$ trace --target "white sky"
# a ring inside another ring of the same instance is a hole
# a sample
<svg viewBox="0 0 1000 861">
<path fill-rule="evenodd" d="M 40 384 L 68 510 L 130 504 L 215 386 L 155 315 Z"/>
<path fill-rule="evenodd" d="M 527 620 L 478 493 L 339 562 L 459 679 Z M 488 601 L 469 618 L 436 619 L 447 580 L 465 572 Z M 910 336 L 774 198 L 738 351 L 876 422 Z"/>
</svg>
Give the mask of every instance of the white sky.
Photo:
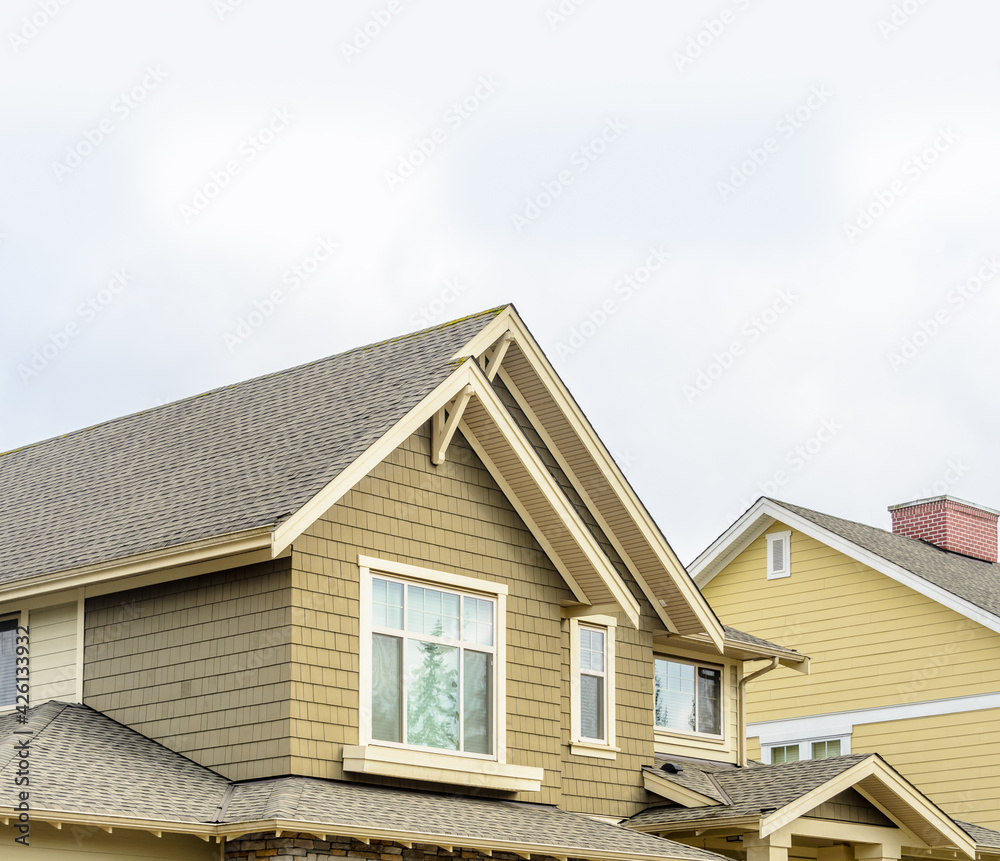
<svg viewBox="0 0 1000 861">
<path fill-rule="evenodd" d="M 995 47 L 1000 7 L 983 0 L 818 3 L 795 0 L 468 2 L 429 0 L 354 2 L 8 0 L 0 13 L 0 451 L 512 300 L 683 560 L 690 561 L 762 493 L 887 528 L 887 505 L 943 492 L 999 508 L 997 370 L 1000 250 L 1000 66 Z M 277 289 L 284 302 L 243 341 L 238 322 Z M 620 282 L 660 249 L 670 256 L 637 292 Z M 547 186 L 560 194 L 537 212 L 527 207 Z M 345 52 L 365 23 L 377 34 Z M 303 281 L 286 274 L 296 264 L 312 271 Z M 320 239 L 336 250 L 310 261 Z M 859 223 L 861 206 L 879 216 Z"/>
</svg>

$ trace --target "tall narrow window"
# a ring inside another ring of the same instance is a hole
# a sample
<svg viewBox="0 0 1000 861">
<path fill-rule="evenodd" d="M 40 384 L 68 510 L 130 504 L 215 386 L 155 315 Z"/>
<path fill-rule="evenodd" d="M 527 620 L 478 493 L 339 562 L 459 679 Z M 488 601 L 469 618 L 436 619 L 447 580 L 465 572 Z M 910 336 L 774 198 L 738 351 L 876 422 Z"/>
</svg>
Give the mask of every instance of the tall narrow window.
<svg viewBox="0 0 1000 861">
<path fill-rule="evenodd" d="M 569 619 L 571 686 L 571 752 L 578 755 L 610 759 L 616 758 L 618 749 L 615 745 L 615 643 L 617 619 L 613 616 L 597 614 Z"/>
<path fill-rule="evenodd" d="M 371 739 L 418 747 L 486 755 L 494 753 L 494 716 L 496 600 L 375 575 L 371 579 Z"/>
<path fill-rule="evenodd" d="M 15 617 L 7 619 L 0 620 L 0 708 L 9 707 L 15 705 L 16 686 L 16 630 L 19 620 Z"/>
<path fill-rule="evenodd" d="M 659 729 L 715 735 L 722 735 L 722 669 L 656 658 L 654 663 L 655 723 Z"/>
<path fill-rule="evenodd" d="M 606 722 L 606 685 L 605 681 L 606 665 L 606 631 L 583 626 L 579 627 L 580 698 L 580 738 L 606 742 L 605 726 Z"/>
</svg>

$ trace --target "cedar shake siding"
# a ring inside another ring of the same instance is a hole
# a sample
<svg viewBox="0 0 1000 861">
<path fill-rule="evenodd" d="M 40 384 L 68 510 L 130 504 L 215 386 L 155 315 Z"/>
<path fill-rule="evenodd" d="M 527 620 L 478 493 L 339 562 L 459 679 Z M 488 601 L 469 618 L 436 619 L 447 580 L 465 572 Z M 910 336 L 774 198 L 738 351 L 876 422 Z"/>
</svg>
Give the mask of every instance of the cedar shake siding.
<svg viewBox="0 0 1000 861">
<path fill-rule="evenodd" d="M 291 631 L 290 559 L 282 559 L 90 599 L 86 603 L 84 701 L 89 706 L 233 780 L 289 773 L 289 718 Z"/>
</svg>

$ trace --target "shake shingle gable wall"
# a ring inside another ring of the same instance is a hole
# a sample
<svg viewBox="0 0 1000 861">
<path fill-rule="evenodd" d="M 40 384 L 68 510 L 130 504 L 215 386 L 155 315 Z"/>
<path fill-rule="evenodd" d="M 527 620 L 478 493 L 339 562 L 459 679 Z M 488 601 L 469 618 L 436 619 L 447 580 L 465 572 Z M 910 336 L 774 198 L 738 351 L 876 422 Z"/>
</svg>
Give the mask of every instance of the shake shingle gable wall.
<svg viewBox="0 0 1000 861">
<path fill-rule="evenodd" d="M 451 358 L 503 309 L 495 309 L 443 326 L 351 351 L 282 372 L 258 378 L 28 446 L 0 456 L 0 498 L 4 527 L 0 534 L 0 584 L 276 525 L 303 505 L 366 450 L 456 369 Z"/>
</svg>

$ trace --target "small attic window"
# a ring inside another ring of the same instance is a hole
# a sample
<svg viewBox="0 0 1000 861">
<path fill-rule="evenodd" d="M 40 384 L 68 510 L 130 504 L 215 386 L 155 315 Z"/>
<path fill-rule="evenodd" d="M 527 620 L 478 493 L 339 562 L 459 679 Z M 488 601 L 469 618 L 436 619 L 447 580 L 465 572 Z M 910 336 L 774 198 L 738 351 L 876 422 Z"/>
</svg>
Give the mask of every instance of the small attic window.
<svg viewBox="0 0 1000 861">
<path fill-rule="evenodd" d="M 767 545 L 767 579 L 776 579 L 790 576 L 790 531 L 784 531 L 766 535 Z"/>
</svg>

